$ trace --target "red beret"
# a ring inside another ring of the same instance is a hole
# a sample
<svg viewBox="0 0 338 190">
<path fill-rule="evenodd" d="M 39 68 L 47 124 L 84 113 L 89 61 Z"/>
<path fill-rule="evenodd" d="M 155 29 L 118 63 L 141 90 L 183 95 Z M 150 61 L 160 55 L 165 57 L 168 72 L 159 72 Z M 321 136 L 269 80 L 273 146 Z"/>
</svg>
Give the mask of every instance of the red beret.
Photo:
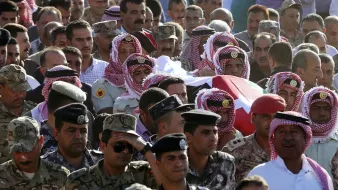
<svg viewBox="0 0 338 190">
<path fill-rule="evenodd" d="M 251 113 L 260 114 L 270 114 L 275 113 L 280 111 L 284 111 L 286 107 L 286 103 L 284 99 L 278 95 L 274 94 L 264 94 L 264 95 L 256 99 L 253 103 L 251 107 Z"/>
</svg>

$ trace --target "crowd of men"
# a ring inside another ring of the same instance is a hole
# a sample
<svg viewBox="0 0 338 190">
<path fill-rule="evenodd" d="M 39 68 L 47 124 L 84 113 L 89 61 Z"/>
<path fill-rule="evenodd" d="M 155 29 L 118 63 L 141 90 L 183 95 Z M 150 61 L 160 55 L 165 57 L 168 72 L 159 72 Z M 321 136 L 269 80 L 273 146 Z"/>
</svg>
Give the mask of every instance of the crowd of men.
<svg viewBox="0 0 338 190">
<path fill-rule="evenodd" d="M 151 189 L 182 190 L 186 189 L 235 190 L 338 190 L 338 81 L 338 0 L 67 0 L 0 0 L 0 189 Z M 255 131 L 247 136 L 235 123 L 239 101 L 231 91 L 209 86 L 192 87 L 197 81 L 217 76 L 235 77 L 265 92 L 250 103 L 249 116 Z"/>
</svg>

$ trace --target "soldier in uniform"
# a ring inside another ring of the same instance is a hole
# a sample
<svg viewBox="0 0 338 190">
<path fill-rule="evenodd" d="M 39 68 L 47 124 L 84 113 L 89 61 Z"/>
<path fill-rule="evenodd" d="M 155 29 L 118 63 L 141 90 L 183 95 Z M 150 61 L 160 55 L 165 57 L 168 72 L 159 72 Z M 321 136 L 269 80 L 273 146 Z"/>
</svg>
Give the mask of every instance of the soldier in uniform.
<svg viewBox="0 0 338 190">
<path fill-rule="evenodd" d="M 178 190 L 207 189 L 207 188 L 191 186 L 186 179 L 186 176 L 188 172 L 188 160 L 187 151 L 186 138 L 184 134 L 180 133 L 175 133 L 166 135 L 161 138 L 153 145 L 151 149 L 154 154 L 155 152 L 156 160 L 156 164 L 158 169 L 161 173 L 161 185 L 158 190 L 173 189 Z"/>
<path fill-rule="evenodd" d="M 273 94 L 265 94 L 254 101 L 251 107 L 252 121 L 256 129 L 255 133 L 251 135 L 241 138 L 235 139 L 231 141 L 224 147 L 222 151 L 230 154 L 235 157 L 236 173 L 235 179 L 237 183 L 238 182 L 247 176 L 248 172 L 256 166 L 265 162 L 269 161 L 270 149 L 268 142 L 269 127 L 272 120 L 277 111 L 284 111 L 286 106 L 285 100 L 281 97 L 277 95 Z"/>
<path fill-rule="evenodd" d="M 120 114 L 109 115 L 104 121 L 100 148 L 104 154 L 104 159 L 100 160 L 97 164 L 88 168 L 84 168 L 77 171 L 68 176 L 66 187 L 67 190 L 80 189 L 99 189 L 104 190 L 108 189 L 117 190 L 124 189 L 135 183 L 139 183 L 147 186 L 151 188 L 156 188 L 157 184 L 153 174 L 156 175 L 156 170 L 152 171 L 148 163 L 143 161 L 130 162 L 135 149 L 142 152 L 150 162 L 150 164 L 155 163 L 155 158 L 151 150 L 150 144 L 146 144 L 136 133 L 136 118 L 131 115 L 118 113 Z"/>
<path fill-rule="evenodd" d="M 176 43 L 178 39 L 175 34 L 175 28 L 174 26 L 164 25 L 163 26 L 159 26 L 155 27 L 152 29 L 152 33 L 154 37 L 157 44 L 157 50 L 154 55 L 154 57 L 167 56 L 171 58 L 173 57 L 175 49 L 175 43 Z"/>
<path fill-rule="evenodd" d="M 148 56 L 138 53 L 136 53 L 129 56 L 126 60 L 123 65 L 123 72 L 125 76 L 125 85 L 127 92 L 118 97 L 115 102 L 113 109 L 113 113 L 125 113 L 135 115 L 134 110 L 138 106 L 140 97 L 142 93 L 145 89 L 143 89 L 142 84 L 143 80 L 152 72 L 155 65 L 154 59 Z"/>
<path fill-rule="evenodd" d="M 113 106 L 115 101 L 117 97 L 126 92 L 125 85 L 125 76 L 123 72 L 123 63 L 131 54 L 136 53 L 142 53 L 142 47 L 138 39 L 132 35 L 128 34 L 121 34 L 113 39 L 111 48 L 109 65 L 107 67 L 102 78 L 98 79 L 92 86 L 92 99 L 96 113 L 113 113 Z"/>
<path fill-rule="evenodd" d="M 27 76 L 25 70 L 20 66 L 12 64 L 3 67 L 0 71 L 0 124 L 0 164 L 10 159 L 9 154 L 9 150 L 7 146 L 6 138 L 7 130 L 7 126 L 10 121 L 20 116 L 22 116 L 27 112 L 28 112 L 35 107 L 34 103 L 29 101 L 25 101 L 26 91 L 30 89 L 30 86 L 27 80 Z"/>
<path fill-rule="evenodd" d="M 100 151 L 92 150 L 88 150 L 86 146 L 88 138 L 88 122 L 87 109 L 85 105 L 81 103 L 72 103 L 59 108 L 54 112 L 55 120 L 55 138 L 58 142 L 58 148 L 54 151 L 46 154 L 42 156 L 42 159 L 52 162 L 56 164 L 64 166 L 72 172 L 82 168 L 91 166 L 97 163 L 97 161 L 101 159 L 103 155 Z"/>
<path fill-rule="evenodd" d="M 113 20 L 108 20 L 110 21 L 105 21 L 96 23 L 92 26 L 94 33 L 94 41 L 97 46 L 98 49 L 96 51 L 93 55 L 94 58 L 102 60 L 108 62 L 110 61 L 110 45 L 112 41 L 114 38 L 122 33 L 121 30 L 117 29 L 117 22 Z"/>
<path fill-rule="evenodd" d="M 84 20 L 88 22 L 91 26 L 92 25 L 95 23 L 100 22 L 104 14 L 104 12 L 108 7 L 109 9 L 109 1 L 105 1 L 101 3 L 97 3 L 96 1 L 88 1 L 89 6 L 88 7 L 84 9 L 84 12 L 80 20 Z"/>
<path fill-rule="evenodd" d="M 218 129 L 217 125 L 220 120 L 221 122 L 221 116 L 210 111 L 199 109 L 195 109 L 181 114 L 185 121 L 184 130 L 189 148 L 188 150 L 189 166 L 187 177 L 186 177 L 189 184 L 205 186 L 206 187 L 214 190 L 219 189 L 232 190 L 235 186 L 235 170 L 234 157 L 226 153 L 217 151 L 218 137 Z"/>
<path fill-rule="evenodd" d="M 183 104 L 181 100 L 179 99 L 177 95 L 173 95 L 169 97 L 168 97 L 157 103 L 148 109 L 150 115 L 154 123 L 154 127 L 156 134 L 156 135 L 151 136 L 150 141 L 153 143 L 159 138 L 164 136 L 165 135 L 173 133 L 183 133 L 184 131 L 184 120 L 182 116 L 181 118 L 181 113 L 187 111 L 189 111 L 193 106 L 194 105 L 187 104 Z"/>
<path fill-rule="evenodd" d="M 32 118 L 24 116 L 12 120 L 8 125 L 8 131 L 7 136 L 8 142 L 8 146 L 12 155 L 12 159 L 0 165 L 0 189 L 60 189 L 64 187 L 67 179 L 67 175 L 69 175 L 69 171 L 61 165 L 56 165 L 45 161 L 40 158 L 40 152 L 42 147 L 43 139 L 39 132 L 39 124 Z"/>
</svg>

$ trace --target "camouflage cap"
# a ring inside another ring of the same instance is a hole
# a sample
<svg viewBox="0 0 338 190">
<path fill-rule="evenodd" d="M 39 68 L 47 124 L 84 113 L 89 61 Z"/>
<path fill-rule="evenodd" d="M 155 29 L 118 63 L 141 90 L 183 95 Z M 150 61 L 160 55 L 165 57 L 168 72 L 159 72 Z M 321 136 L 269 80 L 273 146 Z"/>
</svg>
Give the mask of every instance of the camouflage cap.
<svg viewBox="0 0 338 190">
<path fill-rule="evenodd" d="M 270 32 L 271 29 L 276 29 L 274 30 L 280 31 L 280 26 L 278 22 L 271 20 L 263 20 L 259 22 L 259 27 L 258 32 Z"/>
<path fill-rule="evenodd" d="M 152 31 L 152 33 L 156 41 L 159 41 L 169 39 L 179 39 L 176 36 L 175 31 L 175 27 L 173 26 L 165 25 L 161 25 L 163 26 L 158 26 L 153 28 Z"/>
<path fill-rule="evenodd" d="M 94 23 L 92 27 L 95 34 L 96 33 L 104 33 L 109 35 L 113 35 L 116 36 L 121 34 L 123 32 L 117 28 L 117 21 L 113 20 L 108 20 L 110 21 L 105 21 Z"/>
<path fill-rule="evenodd" d="M 26 91 L 31 89 L 31 88 L 27 80 L 27 77 L 26 72 L 24 68 L 18 65 L 12 64 L 2 67 L 0 71 L 0 83 L 3 83 L 8 85 L 12 90 L 17 91 Z"/>
<path fill-rule="evenodd" d="M 13 152 L 28 152 L 32 151 L 32 150 L 36 144 L 38 138 L 40 137 L 39 126 L 38 122 L 32 118 L 26 116 L 22 116 L 12 120 L 8 125 L 8 132 L 7 136 L 8 142 L 8 146 L 10 150 L 11 154 Z"/>
<path fill-rule="evenodd" d="M 280 8 L 280 13 L 281 13 L 287 9 L 290 8 L 294 8 L 299 10 L 299 12 L 302 12 L 302 5 L 298 3 L 297 3 L 293 0 L 287 0 L 283 1 L 283 2 Z"/>
<path fill-rule="evenodd" d="M 128 114 L 118 113 L 117 114 L 113 114 L 106 117 L 103 123 L 103 131 L 105 130 L 109 130 L 119 132 L 127 133 L 135 135 L 139 135 L 136 132 L 136 125 L 137 121 L 136 117 L 133 116 Z"/>
</svg>

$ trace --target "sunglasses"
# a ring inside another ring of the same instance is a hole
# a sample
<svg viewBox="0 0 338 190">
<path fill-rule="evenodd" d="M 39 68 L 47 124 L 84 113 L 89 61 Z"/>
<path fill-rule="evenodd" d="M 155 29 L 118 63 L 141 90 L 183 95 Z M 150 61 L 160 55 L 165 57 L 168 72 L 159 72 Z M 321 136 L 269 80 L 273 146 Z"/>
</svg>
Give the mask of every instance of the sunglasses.
<svg viewBox="0 0 338 190">
<path fill-rule="evenodd" d="M 126 149 L 128 149 L 129 153 L 133 153 L 134 152 L 134 148 L 128 143 L 121 142 L 117 142 L 118 143 L 114 144 L 113 148 L 114 150 L 115 151 L 113 152 L 120 153 Z"/>
</svg>

